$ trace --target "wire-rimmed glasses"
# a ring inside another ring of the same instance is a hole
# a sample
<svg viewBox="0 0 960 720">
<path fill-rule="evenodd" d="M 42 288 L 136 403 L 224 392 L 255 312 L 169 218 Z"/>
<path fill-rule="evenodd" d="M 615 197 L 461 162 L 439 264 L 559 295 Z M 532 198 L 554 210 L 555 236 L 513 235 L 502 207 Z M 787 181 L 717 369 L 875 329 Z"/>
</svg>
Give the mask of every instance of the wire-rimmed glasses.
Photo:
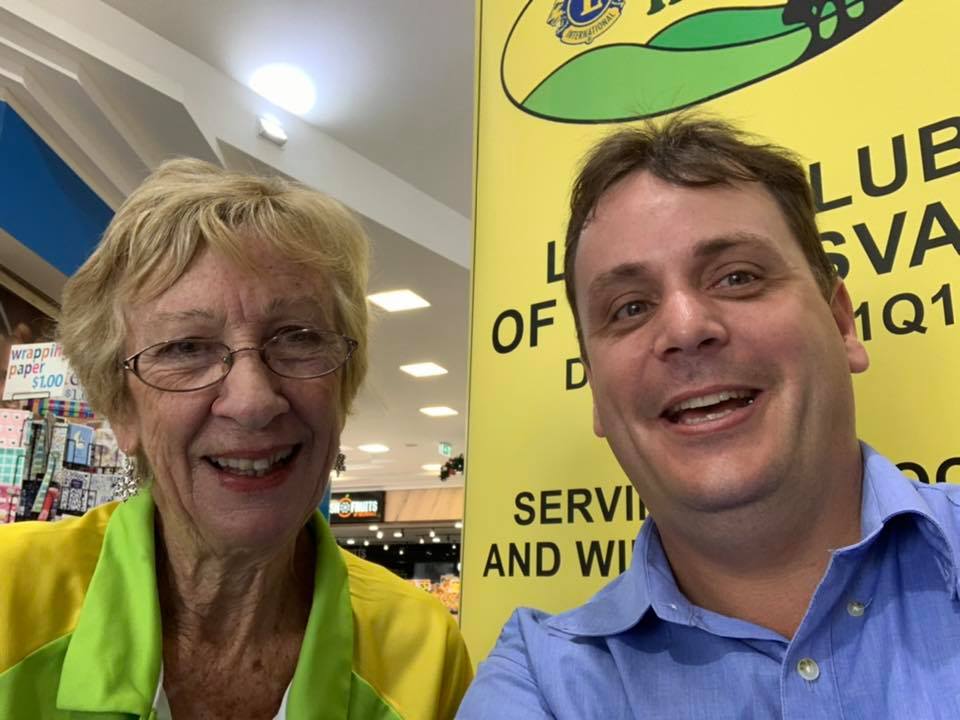
<svg viewBox="0 0 960 720">
<path fill-rule="evenodd" d="M 123 360 L 122 367 L 131 372 L 147 385 L 161 391 L 186 392 L 204 389 L 222 381 L 230 371 L 237 353 L 252 351 L 257 352 L 266 366 L 274 373 L 282 377 L 296 379 L 318 378 L 334 372 L 345 364 L 358 345 L 356 340 L 334 332 L 309 328 L 292 328 L 281 331 L 258 347 L 230 348 L 220 341 L 198 338 L 186 338 L 162 342 L 151 345 Z"/>
</svg>

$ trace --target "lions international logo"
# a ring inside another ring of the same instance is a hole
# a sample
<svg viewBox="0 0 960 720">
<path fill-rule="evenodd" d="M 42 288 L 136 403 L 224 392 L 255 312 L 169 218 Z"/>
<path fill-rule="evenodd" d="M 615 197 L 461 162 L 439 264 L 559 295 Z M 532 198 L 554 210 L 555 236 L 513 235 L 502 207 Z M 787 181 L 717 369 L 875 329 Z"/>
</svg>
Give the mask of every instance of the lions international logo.
<svg viewBox="0 0 960 720">
<path fill-rule="evenodd" d="M 611 27 L 621 15 L 625 0 L 556 0 L 549 14 L 547 24 L 555 28 L 555 33 L 561 42 L 572 45 L 581 44 L 589 44 L 598 36 Z"/>
<path fill-rule="evenodd" d="M 732 0 L 630 0 L 629 12 L 624 10 L 625 0 L 527 0 L 505 42 L 501 63 L 502 86 L 510 101 L 522 111 L 548 120 L 577 123 L 621 122 L 664 114 L 716 98 L 786 71 L 838 46 L 878 21 L 895 22 L 896 13 L 890 12 L 906 0 L 778 0 Z"/>
</svg>

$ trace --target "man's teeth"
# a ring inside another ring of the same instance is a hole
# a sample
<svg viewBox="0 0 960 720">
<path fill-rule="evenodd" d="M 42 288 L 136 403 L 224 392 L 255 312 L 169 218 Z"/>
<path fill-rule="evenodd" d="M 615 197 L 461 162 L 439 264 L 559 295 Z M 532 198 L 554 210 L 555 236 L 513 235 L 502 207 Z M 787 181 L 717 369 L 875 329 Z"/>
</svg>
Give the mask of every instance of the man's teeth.
<svg viewBox="0 0 960 720">
<path fill-rule="evenodd" d="M 235 474 L 256 476 L 260 477 L 273 470 L 275 466 L 287 460 L 292 454 L 294 449 L 292 447 L 285 450 L 279 451 L 268 457 L 255 459 L 243 458 L 234 458 L 226 456 L 210 456 L 211 462 L 222 469 L 227 469 Z"/>
<path fill-rule="evenodd" d="M 689 398 L 668 408 L 668 414 L 674 415 L 685 410 L 703 408 L 733 399 L 748 399 L 748 404 L 753 401 L 754 392 L 747 390 L 732 390 L 730 391 L 723 391 L 702 396 Z M 715 413 L 718 417 L 729 413 L 726 412 Z"/>
</svg>

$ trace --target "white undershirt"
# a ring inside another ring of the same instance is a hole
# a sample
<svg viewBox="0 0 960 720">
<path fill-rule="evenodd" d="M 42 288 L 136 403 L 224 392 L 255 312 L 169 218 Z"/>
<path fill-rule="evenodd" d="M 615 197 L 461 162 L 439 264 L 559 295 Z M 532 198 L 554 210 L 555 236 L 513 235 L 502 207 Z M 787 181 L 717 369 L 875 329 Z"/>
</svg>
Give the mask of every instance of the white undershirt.
<svg viewBox="0 0 960 720">
<path fill-rule="evenodd" d="M 163 669 L 161 664 L 161 668 L 153 706 L 156 716 L 156 720 L 173 720 L 171 711 L 168 699 L 163 688 Z M 273 720 L 286 720 L 287 716 L 286 709 L 291 685 L 288 685 L 283 696 L 280 707 Z"/>
</svg>

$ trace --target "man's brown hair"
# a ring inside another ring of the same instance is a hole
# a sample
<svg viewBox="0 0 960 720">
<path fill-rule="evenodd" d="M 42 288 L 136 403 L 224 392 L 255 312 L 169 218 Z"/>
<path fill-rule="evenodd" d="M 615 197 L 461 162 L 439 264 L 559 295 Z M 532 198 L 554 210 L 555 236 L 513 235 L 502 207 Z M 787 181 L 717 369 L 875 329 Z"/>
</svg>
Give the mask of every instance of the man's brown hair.
<svg viewBox="0 0 960 720">
<path fill-rule="evenodd" d="M 572 189 L 565 245 L 564 268 L 565 290 L 574 317 L 582 359 L 588 362 L 575 294 L 575 262 L 580 236 L 604 194 L 620 180 L 634 173 L 645 171 L 666 182 L 685 187 L 705 187 L 742 182 L 759 182 L 772 194 L 805 256 L 823 296 L 829 301 L 832 296 L 837 274 L 822 246 L 815 219 L 815 203 L 802 163 L 794 153 L 782 147 L 755 139 L 724 121 L 681 114 L 664 121 L 650 121 L 615 132 L 602 140 L 587 154 Z"/>
</svg>

